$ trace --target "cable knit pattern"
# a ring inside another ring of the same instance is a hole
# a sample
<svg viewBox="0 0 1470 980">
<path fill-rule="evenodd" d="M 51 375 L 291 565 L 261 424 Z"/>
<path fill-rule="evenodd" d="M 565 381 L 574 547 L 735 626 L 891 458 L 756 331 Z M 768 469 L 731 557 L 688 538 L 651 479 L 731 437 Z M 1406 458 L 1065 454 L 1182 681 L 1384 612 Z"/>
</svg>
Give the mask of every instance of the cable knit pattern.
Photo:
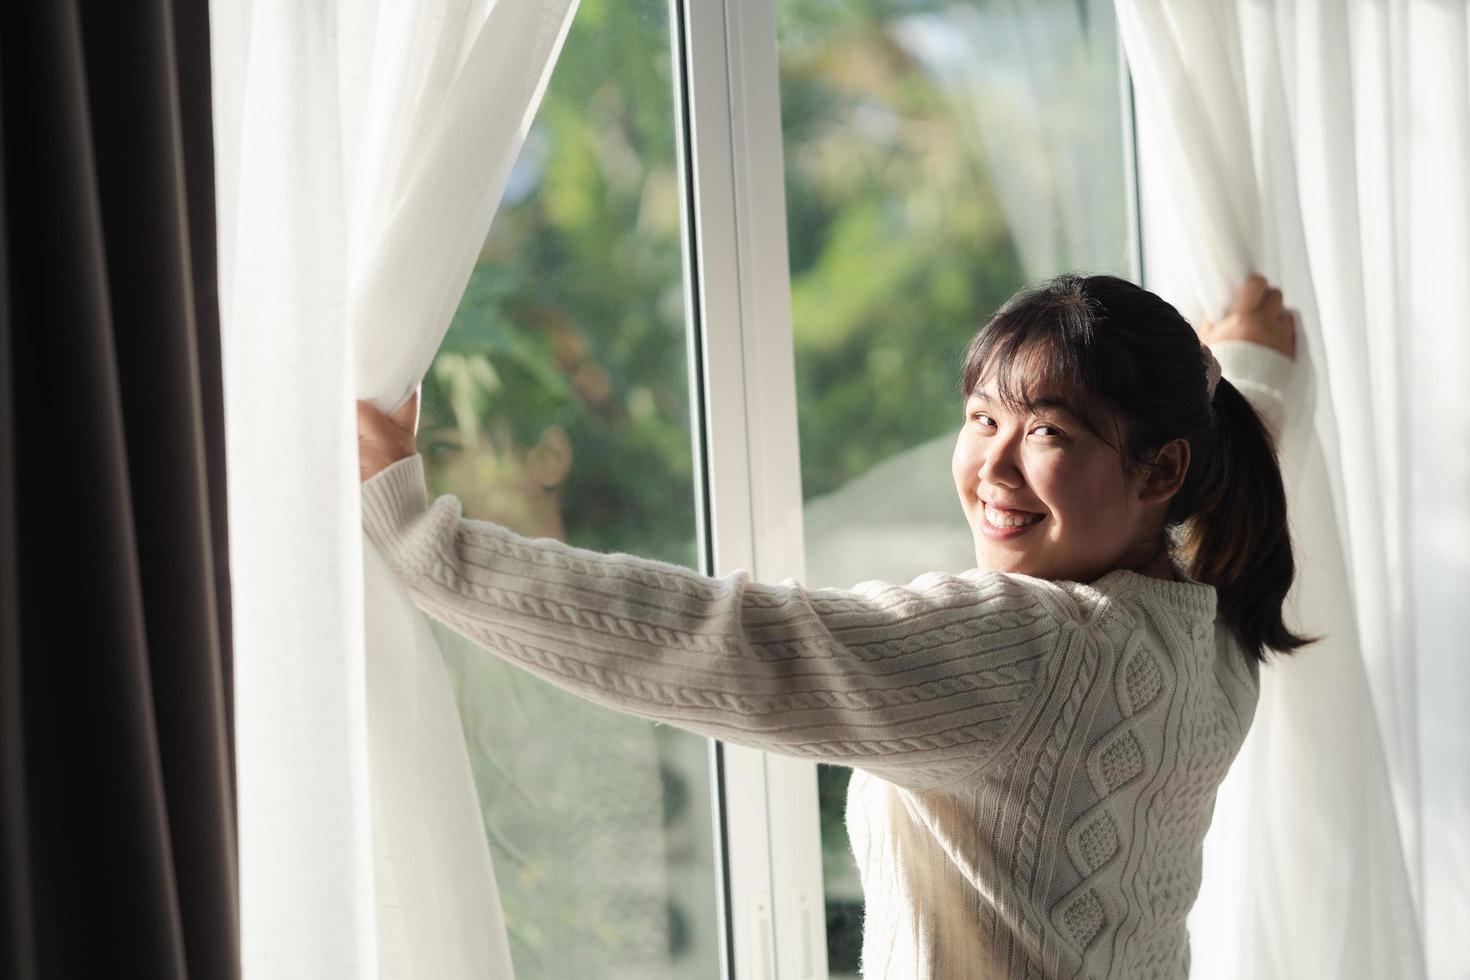
<svg viewBox="0 0 1470 980">
<path fill-rule="evenodd" d="M 906 586 L 869 581 L 846 591 L 754 583 L 745 571 L 717 578 L 637 557 L 592 553 L 463 518 L 455 497 L 427 502 L 420 456 L 396 462 L 362 486 L 364 527 L 423 609 L 500 656 L 592 701 L 728 741 L 857 768 L 849 790 L 847 820 L 866 898 L 863 971 L 867 978 L 1182 978 L 1188 976 L 1187 914 L 1199 889 L 1202 845 L 1215 794 L 1248 729 L 1258 695 L 1257 667 L 1216 620 L 1216 591 L 1177 572 L 1173 582 L 1119 570 L 1086 584 L 991 572 L 922 575 Z"/>
</svg>

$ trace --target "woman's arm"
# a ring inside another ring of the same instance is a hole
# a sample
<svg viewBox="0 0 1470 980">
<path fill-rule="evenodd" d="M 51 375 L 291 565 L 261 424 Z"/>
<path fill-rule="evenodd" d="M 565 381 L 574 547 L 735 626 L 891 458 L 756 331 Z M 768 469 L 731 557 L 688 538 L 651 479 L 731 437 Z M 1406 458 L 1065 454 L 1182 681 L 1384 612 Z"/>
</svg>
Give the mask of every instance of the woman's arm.
<svg viewBox="0 0 1470 980">
<path fill-rule="evenodd" d="M 1274 436 L 1280 438 L 1285 414 L 1285 390 L 1293 372 L 1296 342 L 1294 315 L 1285 308 L 1281 291 L 1271 286 L 1263 276 L 1252 275 L 1240 287 L 1226 315 L 1217 322 L 1206 322 L 1200 332 L 1202 342 L 1208 344 L 1221 366 L 1221 374 L 1250 401 Z"/>
<path fill-rule="evenodd" d="M 902 784 L 923 787 L 974 769 L 1011 734 L 1039 689 L 1047 661 L 1064 633 L 1057 613 L 1036 581 L 995 574 L 924 575 L 906 587 L 869 582 L 851 591 L 807 590 L 792 580 L 774 587 L 753 582 L 745 571 L 714 579 L 668 563 L 579 550 L 553 540 L 528 540 L 493 524 L 466 520 L 452 495 L 427 503 L 420 455 L 395 461 L 362 485 L 365 528 L 423 609 L 499 656 L 591 701 L 729 741 L 831 763 L 861 766 Z"/>
</svg>

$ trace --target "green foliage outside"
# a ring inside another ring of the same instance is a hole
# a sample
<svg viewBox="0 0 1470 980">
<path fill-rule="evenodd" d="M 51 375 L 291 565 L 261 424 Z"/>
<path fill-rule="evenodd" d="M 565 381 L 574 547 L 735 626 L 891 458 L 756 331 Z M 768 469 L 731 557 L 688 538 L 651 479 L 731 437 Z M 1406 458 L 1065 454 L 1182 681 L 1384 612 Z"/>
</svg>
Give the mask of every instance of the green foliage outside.
<svg viewBox="0 0 1470 980">
<path fill-rule="evenodd" d="M 694 518 L 682 244 L 666 9 L 657 0 L 584 0 L 537 120 L 522 168 L 536 179 L 524 197 L 502 209 L 425 392 L 425 430 L 452 426 L 469 411 L 512 419 L 523 432 L 550 399 L 570 422 L 577 457 L 564 496 L 569 538 L 579 545 L 694 563 Z M 958 416 L 955 380 L 959 354 L 976 328 L 1025 278 L 986 176 L 956 131 L 945 129 L 946 97 L 884 30 L 899 6 L 905 14 L 941 6 L 793 0 L 781 4 L 782 105 L 804 493 L 809 498 L 832 490 L 886 457 L 947 430 Z M 465 360 L 529 365 L 550 394 L 508 401 Z M 460 411 L 450 407 L 458 375 Z"/>
<path fill-rule="evenodd" d="M 976 329 L 1024 280 L 1017 255 L 987 180 L 954 128 L 946 128 L 947 98 L 892 37 L 887 26 L 896 17 L 942 8 L 939 2 L 837 3 L 820 0 L 790 0 L 779 5 L 788 223 L 804 496 L 827 494 L 883 459 L 955 427 L 960 416 L 956 383 L 960 354 Z"/>
<path fill-rule="evenodd" d="M 435 462 L 457 452 L 463 440 L 433 440 L 433 432 L 509 427 L 522 448 L 533 442 L 540 427 L 555 421 L 570 432 L 575 458 L 561 497 L 569 541 L 588 548 L 631 552 L 693 566 L 696 560 L 694 502 L 679 185 L 675 161 L 671 64 L 666 4 L 647 0 L 583 0 L 514 179 L 526 181 L 519 200 L 506 203 L 498 216 L 439 357 L 424 384 L 424 426 L 433 490 L 459 492 Z"/>
</svg>

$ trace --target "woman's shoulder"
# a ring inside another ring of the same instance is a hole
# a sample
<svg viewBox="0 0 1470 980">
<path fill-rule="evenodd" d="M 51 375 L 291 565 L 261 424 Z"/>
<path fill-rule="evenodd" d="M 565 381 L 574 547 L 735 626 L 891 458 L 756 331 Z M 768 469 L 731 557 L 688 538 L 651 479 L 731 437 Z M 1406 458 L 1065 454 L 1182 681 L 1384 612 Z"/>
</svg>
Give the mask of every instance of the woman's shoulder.
<svg viewBox="0 0 1470 980">
<path fill-rule="evenodd" d="M 1202 627 L 1214 621 L 1216 613 L 1216 589 L 1188 578 L 1180 571 L 1178 580 L 1167 581 L 1120 568 L 1089 582 L 1050 579 L 1018 573 L 974 568 L 959 573 L 926 572 L 903 584 L 880 580 L 865 580 L 847 589 L 815 590 L 814 595 L 828 595 L 835 599 L 845 595 L 882 600 L 886 603 L 916 602 L 966 605 L 980 603 L 998 615 L 1022 612 L 1090 630 L 1105 627 L 1131 629 L 1146 611 L 1171 611 Z"/>
<path fill-rule="evenodd" d="M 1089 583 L 1069 583 L 1073 595 L 1096 595 L 1099 603 L 1172 612 L 1194 623 L 1207 625 L 1215 621 L 1218 611 L 1218 594 L 1214 587 L 1190 577 L 1177 562 L 1171 562 L 1174 578 L 1168 579 L 1148 575 L 1129 569 L 1116 569 Z"/>
<path fill-rule="evenodd" d="M 1027 608 L 1040 609 L 1053 619 L 1086 627 L 1095 626 L 1108 619 L 1130 621 L 1146 610 L 1169 611 L 1203 627 L 1213 623 L 1217 613 L 1216 588 L 1190 578 L 1178 564 L 1174 565 L 1175 579 L 1167 580 L 1124 569 L 1116 569 L 1088 582 L 1043 578 L 1020 573 L 974 568 L 957 573 L 933 571 L 920 574 L 905 584 L 876 579 L 863 581 L 846 589 L 813 589 L 813 595 L 883 597 L 892 602 L 902 602 L 907 598 L 967 604 L 981 602 L 999 610 Z"/>
<path fill-rule="evenodd" d="M 1044 604 L 1060 618 L 1084 626 L 1098 625 L 1102 619 L 1112 616 L 1130 618 L 1129 614 L 1146 609 L 1173 611 L 1192 621 L 1204 624 L 1213 622 L 1217 612 L 1217 596 L 1214 587 L 1191 579 L 1176 565 L 1176 578 L 1171 581 L 1141 574 L 1128 569 L 1116 569 L 1088 582 L 1043 578 L 1017 573 L 974 569 L 955 575 L 927 573 L 916 578 L 909 588 L 938 589 L 978 589 Z"/>
<path fill-rule="evenodd" d="M 1243 727 L 1248 727 L 1259 691 L 1259 662 L 1244 649 L 1226 622 L 1218 616 L 1217 589 L 1190 577 L 1176 561 L 1172 581 L 1124 569 L 1115 570 L 1089 583 L 1060 583 L 1080 605 L 1090 604 L 1098 621 L 1114 628 L 1121 642 L 1115 645 L 1125 659 L 1140 648 L 1150 648 L 1151 654 L 1182 668 L 1186 660 L 1195 664 L 1187 673 L 1224 694 Z M 1161 628 L 1156 620 L 1167 620 L 1171 625 Z"/>
</svg>

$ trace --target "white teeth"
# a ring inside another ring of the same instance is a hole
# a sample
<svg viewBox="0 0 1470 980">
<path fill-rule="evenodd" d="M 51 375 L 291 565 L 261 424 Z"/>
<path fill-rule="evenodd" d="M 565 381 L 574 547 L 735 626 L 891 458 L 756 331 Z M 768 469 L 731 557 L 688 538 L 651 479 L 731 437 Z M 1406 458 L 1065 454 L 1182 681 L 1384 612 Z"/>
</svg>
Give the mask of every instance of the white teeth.
<svg viewBox="0 0 1470 980">
<path fill-rule="evenodd" d="M 984 517 L 987 523 L 997 528 L 1020 527 L 1039 521 L 1043 515 L 1030 515 L 1023 517 L 1019 516 L 1013 517 L 1003 516 L 987 504 L 984 508 Z"/>
</svg>

